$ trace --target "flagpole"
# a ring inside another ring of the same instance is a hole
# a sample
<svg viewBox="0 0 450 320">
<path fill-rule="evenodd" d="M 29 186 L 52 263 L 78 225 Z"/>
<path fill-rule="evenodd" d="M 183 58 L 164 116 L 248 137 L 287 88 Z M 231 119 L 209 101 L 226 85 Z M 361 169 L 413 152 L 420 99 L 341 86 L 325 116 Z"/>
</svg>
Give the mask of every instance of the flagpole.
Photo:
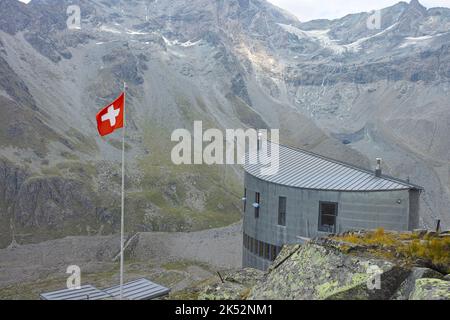
<svg viewBox="0 0 450 320">
<path fill-rule="evenodd" d="M 126 82 L 124 82 L 123 93 L 124 91 L 123 122 L 123 126 L 122 149 L 122 188 L 121 193 L 122 191 L 121 198 L 121 232 L 120 239 L 121 247 L 120 245 L 121 250 L 120 257 L 120 300 L 124 299 L 123 298 L 123 286 L 124 264 L 124 202 L 125 198 L 124 194 L 125 174 L 125 144 L 126 122 Z"/>
</svg>

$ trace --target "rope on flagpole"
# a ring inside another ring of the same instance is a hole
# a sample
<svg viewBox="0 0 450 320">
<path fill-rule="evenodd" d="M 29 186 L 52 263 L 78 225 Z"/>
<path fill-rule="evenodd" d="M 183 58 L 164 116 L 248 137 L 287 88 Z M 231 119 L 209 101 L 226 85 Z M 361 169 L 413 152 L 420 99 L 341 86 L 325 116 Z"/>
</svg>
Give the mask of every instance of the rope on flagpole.
<svg viewBox="0 0 450 320">
<path fill-rule="evenodd" d="M 124 91 L 123 120 L 123 126 L 122 149 L 122 178 L 121 211 L 121 225 L 120 246 L 121 250 L 120 257 L 120 300 L 123 300 L 123 286 L 124 264 L 124 202 L 125 198 L 124 195 L 125 173 L 125 144 L 126 122 L 126 82 L 124 82 L 123 93 Z"/>
</svg>

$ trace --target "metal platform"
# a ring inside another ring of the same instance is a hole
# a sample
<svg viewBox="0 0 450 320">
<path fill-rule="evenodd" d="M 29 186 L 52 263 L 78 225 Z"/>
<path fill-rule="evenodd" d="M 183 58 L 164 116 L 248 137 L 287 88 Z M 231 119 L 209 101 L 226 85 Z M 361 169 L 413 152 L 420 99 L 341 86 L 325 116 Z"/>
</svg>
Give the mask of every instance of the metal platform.
<svg viewBox="0 0 450 320">
<path fill-rule="evenodd" d="M 150 300 L 158 298 L 169 294 L 170 289 L 154 283 L 146 279 L 139 279 L 123 285 L 123 299 L 128 300 Z M 114 298 L 118 298 L 120 294 L 120 286 L 116 286 L 102 290 L 107 293 Z"/>
<path fill-rule="evenodd" d="M 41 300 L 99 300 L 111 298 L 111 296 L 103 291 L 98 289 L 91 285 L 85 285 L 78 289 L 69 289 L 61 290 L 47 293 L 43 293 L 39 296 Z"/>
<path fill-rule="evenodd" d="M 43 300 L 110 300 L 119 299 L 120 293 L 120 286 L 116 286 L 103 289 L 98 289 L 91 285 L 85 285 L 78 289 L 67 289 L 40 294 L 40 299 Z M 142 278 L 127 283 L 123 285 L 123 300 L 149 300 L 156 299 L 169 294 L 170 289 Z"/>
</svg>

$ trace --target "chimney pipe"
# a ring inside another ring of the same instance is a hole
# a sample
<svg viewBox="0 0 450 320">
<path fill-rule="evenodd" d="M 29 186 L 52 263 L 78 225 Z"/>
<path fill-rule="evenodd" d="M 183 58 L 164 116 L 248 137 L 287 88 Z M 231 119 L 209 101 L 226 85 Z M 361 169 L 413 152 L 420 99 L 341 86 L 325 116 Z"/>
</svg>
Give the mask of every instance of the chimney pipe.
<svg viewBox="0 0 450 320">
<path fill-rule="evenodd" d="M 375 171 L 375 176 L 377 177 L 381 177 L 382 175 L 382 158 L 378 158 L 376 159 L 377 163 Z"/>
</svg>

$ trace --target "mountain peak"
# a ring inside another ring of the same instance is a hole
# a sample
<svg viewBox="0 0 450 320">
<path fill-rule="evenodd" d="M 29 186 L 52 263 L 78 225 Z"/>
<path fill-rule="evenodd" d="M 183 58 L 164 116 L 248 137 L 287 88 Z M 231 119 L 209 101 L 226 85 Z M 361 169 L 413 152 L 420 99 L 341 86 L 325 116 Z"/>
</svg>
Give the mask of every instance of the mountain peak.
<svg viewBox="0 0 450 320">
<path fill-rule="evenodd" d="M 413 10 L 415 10 L 421 13 L 422 14 L 426 14 L 427 12 L 427 8 L 422 5 L 419 1 L 420 0 L 411 0 L 410 5 L 409 3 L 409 8 Z"/>
</svg>

